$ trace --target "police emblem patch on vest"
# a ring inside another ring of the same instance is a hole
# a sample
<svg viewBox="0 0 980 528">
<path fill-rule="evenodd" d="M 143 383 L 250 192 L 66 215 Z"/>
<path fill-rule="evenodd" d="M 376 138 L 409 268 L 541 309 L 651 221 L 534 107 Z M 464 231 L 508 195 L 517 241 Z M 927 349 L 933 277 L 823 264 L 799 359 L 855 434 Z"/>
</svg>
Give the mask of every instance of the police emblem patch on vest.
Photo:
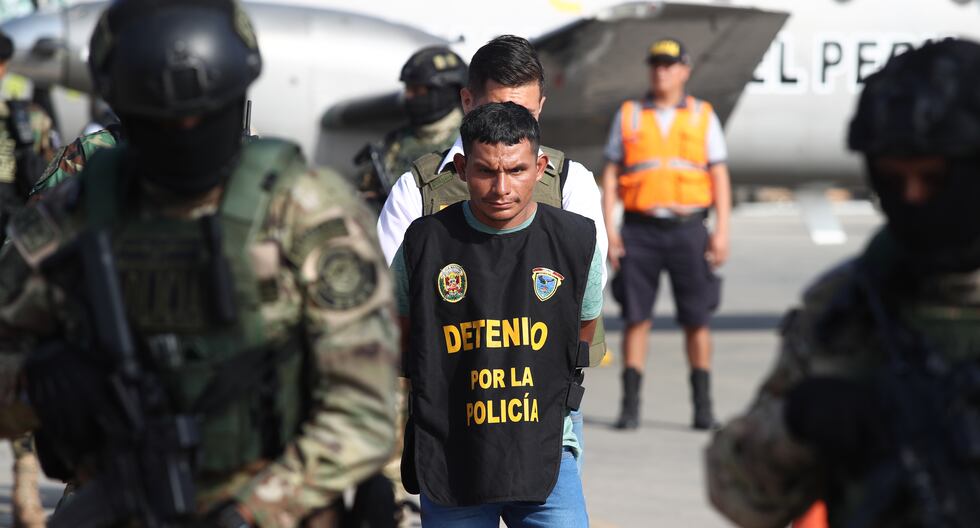
<svg viewBox="0 0 980 528">
<path fill-rule="evenodd" d="M 465 296 L 468 284 L 466 273 L 462 266 L 452 263 L 442 268 L 438 276 L 437 282 L 437 286 L 439 293 L 443 300 L 452 303 L 460 302 Z"/>
<path fill-rule="evenodd" d="M 564 276 L 559 273 L 547 268 L 537 267 L 532 270 L 532 282 L 534 293 L 540 301 L 545 301 L 552 297 L 564 280 Z"/>
</svg>

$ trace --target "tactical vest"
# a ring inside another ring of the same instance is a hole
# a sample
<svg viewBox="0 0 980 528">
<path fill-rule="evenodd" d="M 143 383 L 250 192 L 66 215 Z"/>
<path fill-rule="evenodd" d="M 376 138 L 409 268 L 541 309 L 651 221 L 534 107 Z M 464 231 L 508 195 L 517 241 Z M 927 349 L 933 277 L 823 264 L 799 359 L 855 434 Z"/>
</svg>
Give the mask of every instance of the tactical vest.
<svg viewBox="0 0 980 528">
<path fill-rule="evenodd" d="M 422 196 L 423 215 L 428 216 L 452 204 L 469 199 L 468 189 L 465 183 L 457 177 L 454 163 L 450 163 L 440 172 L 436 172 L 449 150 L 441 153 L 430 153 L 414 161 L 411 170 Z M 548 156 L 549 163 L 542 178 L 535 186 L 532 196 L 534 201 L 562 209 L 562 194 L 568 174 L 570 163 L 563 152 L 549 147 L 541 146 L 541 150 Z M 604 337 L 604 324 L 601 316 L 598 321 L 590 351 L 590 366 L 599 366 L 606 352 Z"/>
<path fill-rule="evenodd" d="M 440 173 L 439 168 L 448 151 L 440 153 L 430 153 L 412 162 L 411 171 L 422 196 L 423 215 L 427 216 L 439 211 L 452 204 L 469 199 L 469 192 L 465 183 L 457 176 L 454 163 L 449 162 Z M 563 152 L 542 146 L 541 150 L 548 156 L 549 164 L 542 179 L 536 184 L 532 196 L 534 201 L 558 208 L 562 208 L 562 192 L 569 168 Z"/>
<path fill-rule="evenodd" d="M 111 229 L 114 254 L 130 323 L 146 363 L 143 368 L 157 375 L 166 389 L 173 412 L 200 415 L 201 442 L 196 471 L 203 476 L 227 473 L 260 459 L 274 459 L 295 435 L 302 418 L 307 381 L 303 375 L 306 356 L 298 308 L 271 316 L 262 309 L 276 300 L 276 285 L 258 281 L 253 274 L 248 251 L 259 241 L 273 190 L 291 183 L 278 175 L 301 173 L 305 163 L 296 145 L 274 140 L 255 140 L 244 146 L 238 166 L 228 181 L 218 213 L 198 220 L 145 219 L 133 207 L 131 180 L 119 169 L 127 147 L 100 150 L 91 158 L 83 174 L 82 204 L 88 227 Z"/>
<path fill-rule="evenodd" d="M 618 178 L 618 192 L 626 211 L 644 212 L 654 207 L 708 207 L 713 201 L 712 183 L 708 172 L 707 141 L 712 109 L 710 104 L 688 96 L 684 107 L 678 109 L 667 135 L 663 136 L 654 108 L 646 108 L 638 101 L 626 101 L 621 108 L 621 134 L 624 154 L 623 167 Z"/>
<path fill-rule="evenodd" d="M 515 233 L 491 235 L 476 231 L 465 222 L 462 204 L 455 204 L 437 214 L 415 222 L 407 231 L 403 246 L 411 301 L 410 357 L 406 358 L 406 371 L 412 385 L 410 422 L 406 429 L 406 443 L 402 464 L 407 490 L 421 489 L 430 500 L 443 505 L 458 506 L 508 501 L 544 502 L 556 483 L 561 456 L 565 410 L 577 407 L 583 393 L 575 374 L 588 363 L 588 347 L 579 341 L 581 309 L 595 244 L 594 222 L 541 204 L 529 227 Z"/>
</svg>

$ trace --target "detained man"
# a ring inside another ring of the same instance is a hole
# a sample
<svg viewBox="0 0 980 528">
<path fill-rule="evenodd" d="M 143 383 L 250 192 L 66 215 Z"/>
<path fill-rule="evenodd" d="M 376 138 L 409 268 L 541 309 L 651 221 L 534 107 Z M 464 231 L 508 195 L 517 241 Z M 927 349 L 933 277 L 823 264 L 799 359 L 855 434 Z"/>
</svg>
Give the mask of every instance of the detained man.
<svg viewBox="0 0 980 528">
<path fill-rule="evenodd" d="M 404 371 L 411 384 L 411 412 L 402 464 L 404 482 L 409 491 L 421 492 L 422 526 L 498 526 L 501 518 L 510 526 L 589 526 L 575 455 L 579 445 L 569 425 L 568 412 L 578 407 L 583 394 L 581 368 L 589 364 L 589 346 L 602 305 L 602 255 L 595 242 L 595 224 L 590 219 L 533 201 L 532 194 L 548 163 L 547 155 L 539 155 L 539 128 L 532 114 L 516 103 L 487 103 L 467 114 L 461 128 L 463 152 L 454 155 L 455 170 L 468 189 L 469 198 L 413 222 L 393 260 L 399 311 L 402 319 Z"/>
</svg>

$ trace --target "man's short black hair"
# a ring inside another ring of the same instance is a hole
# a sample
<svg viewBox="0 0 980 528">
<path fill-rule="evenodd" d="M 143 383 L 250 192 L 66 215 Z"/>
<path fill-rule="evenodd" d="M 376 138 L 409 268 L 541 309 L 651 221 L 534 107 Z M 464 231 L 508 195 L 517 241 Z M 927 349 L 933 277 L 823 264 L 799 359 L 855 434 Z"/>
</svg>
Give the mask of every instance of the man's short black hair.
<svg viewBox="0 0 980 528">
<path fill-rule="evenodd" d="M 14 52 L 14 46 L 12 41 L 7 35 L 0 31 L 0 63 L 7 62 L 12 56 Z"/>
<path fill-rule="evenodd" d="M 544 72 L 536 51 L 527 39 L 511 35 L 504 35 L 493 39 L 479 49 L 474 55 L 469 66 L 468 81 L 468 89 L 475 94 L 483 94 L 487 81 L 491 80 L 506 87 L 518 87 L 537 82 L 543 96 L 544 92 Z"/>
<path fill-rule="evenodd" d="M 461 139 L 464 150 L 464 154 L 468 155 L 471 150 L 473 143 L 477 141 L 488 145 L 503 144 L 510 146 L 515 145 L 525 140 L 529 142 L 533 153 L 537 154 L 540 142 L 540 129 L 537 121 L 531 113 L 524 107 L 512 102 L 491 103 L 480 106 L 473 110 L 464 117 L 460 130 Z"/>
</svg>

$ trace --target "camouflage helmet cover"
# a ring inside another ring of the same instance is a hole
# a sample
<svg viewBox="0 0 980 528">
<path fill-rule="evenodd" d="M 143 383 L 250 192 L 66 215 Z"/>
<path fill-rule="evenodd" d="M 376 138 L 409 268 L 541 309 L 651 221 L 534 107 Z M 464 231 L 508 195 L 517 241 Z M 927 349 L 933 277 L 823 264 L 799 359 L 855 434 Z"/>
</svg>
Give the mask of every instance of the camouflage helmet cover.
<svg viewBox="0 0 980 528">
<path fill-rule="evenodd" d="M 885 67 L 868 79 L 849 129 L 848 145 L 851 149 L 870 155 L 915 155 L 968 156 L 980 153 L 980 44 L 965 40 L 948 39 L 937 42 L 931 42 L 891 59 Z"/>
</svg>

